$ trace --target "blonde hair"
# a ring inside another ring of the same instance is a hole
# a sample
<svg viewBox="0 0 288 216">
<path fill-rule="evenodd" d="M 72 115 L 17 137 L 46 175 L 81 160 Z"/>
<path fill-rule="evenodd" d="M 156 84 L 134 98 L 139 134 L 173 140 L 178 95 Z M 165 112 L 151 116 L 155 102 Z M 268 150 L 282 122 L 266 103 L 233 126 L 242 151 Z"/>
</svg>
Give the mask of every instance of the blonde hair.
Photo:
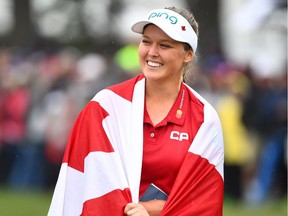
<svg viewBox="0 0 288 216">
<path fill-rule="evenodd" d="M 199 27 L 198 23 L 195 18 L 193 14 L 189 11 L 185 9 L 173 7 L 165 7 L 165 9 L 168 9 L 173 11 L 179 14 L 185 18 L 189 23 L 195 32 L 198 38 L 199 36 Z M 194 62 L 196 61 L 197 57 L 194 52 L 194 54 L 194 61 L 191 61 L 186 64 L 184 68 L 183 78 L 184 82 L 189 78 L 188 73 L 192 72 L 194 67 Z M 184 43 L 184 49 L 187 51 L 191 50 L 193 51 L 190 45 L 186 43 Z"/>
</svg>

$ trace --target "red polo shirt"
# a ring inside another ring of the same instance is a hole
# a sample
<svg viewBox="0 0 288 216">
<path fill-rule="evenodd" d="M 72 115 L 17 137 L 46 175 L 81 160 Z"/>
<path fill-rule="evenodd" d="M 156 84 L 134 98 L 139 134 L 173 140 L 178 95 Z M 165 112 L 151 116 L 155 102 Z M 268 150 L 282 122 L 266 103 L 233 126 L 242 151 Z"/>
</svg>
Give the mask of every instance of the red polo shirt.
<svg viewBox="0 0 288 216">
<path fill-rule="evenodd" d="M 177 99 L 166 117 L 154 127 L 145 106 L 144 111 L 144 136 L 143 153 L 142 170 L 140 186 L 140 192 L 139 196 L 141 197 L 145 190 L 146 190 L 150 183 L 153 183 L 169 195 L 178 172 L 186 154 L 199 128 L 203 121 L 203 104 L 190 92 L 186 86 L 182 83 Z"/>
</svg>

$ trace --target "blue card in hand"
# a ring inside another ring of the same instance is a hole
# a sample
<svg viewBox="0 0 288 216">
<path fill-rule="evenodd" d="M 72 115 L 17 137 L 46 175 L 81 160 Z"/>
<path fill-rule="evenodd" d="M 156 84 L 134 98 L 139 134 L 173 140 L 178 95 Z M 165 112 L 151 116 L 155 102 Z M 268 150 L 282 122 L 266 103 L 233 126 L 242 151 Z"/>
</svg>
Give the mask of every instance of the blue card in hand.
<svg viewBox="0 0 288 216">
<path fill-rule="evenodd" d="M 144 193 L 142 197 L 141 197 L 139 201 L 144 201 L 142 202 L 153 200 L 167 200 L 168 196 L 168 195 L 155 185 L 152 182 Z"/>
</svg>

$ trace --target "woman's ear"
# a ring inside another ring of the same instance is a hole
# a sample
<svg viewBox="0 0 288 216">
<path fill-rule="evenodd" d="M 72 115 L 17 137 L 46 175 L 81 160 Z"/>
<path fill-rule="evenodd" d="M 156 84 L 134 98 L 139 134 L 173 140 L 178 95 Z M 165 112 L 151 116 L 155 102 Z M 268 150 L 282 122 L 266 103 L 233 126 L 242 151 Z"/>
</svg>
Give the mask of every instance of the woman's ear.
<svg viewBox="0 0 288 216">
<path fill-rule="evenodd" d="M 186 52 L 186 56 L 185 57 L 184 62 L 187 63 L 193 60 L 194 58 L 194 52 L 191 50 L 190 50 Z"/>
</svg>

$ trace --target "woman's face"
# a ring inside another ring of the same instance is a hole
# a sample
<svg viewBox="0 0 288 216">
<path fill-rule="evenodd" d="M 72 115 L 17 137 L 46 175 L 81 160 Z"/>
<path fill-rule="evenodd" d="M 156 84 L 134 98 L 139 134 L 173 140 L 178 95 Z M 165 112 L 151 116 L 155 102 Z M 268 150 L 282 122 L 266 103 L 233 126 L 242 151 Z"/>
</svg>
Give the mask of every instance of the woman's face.
<svg viewBox="0 0 288 216">
<path fill-rule="evenodd" d="M 143 37 L 140 43 L 139 48 L 139 62 L 143 73 L 147 79 L 156 80 L 168 81 L 169 80 L 179 80 L 182 76 L 184 65 L 188 62 L 192 60 L 193 56 L 193 51 L 185 51 L 184 48 L 183 43 L 176 41 L 172 39 L 167 35 L 158 27 L 151 24 L 146 27 L 143 33 Z"/>
</svg>

